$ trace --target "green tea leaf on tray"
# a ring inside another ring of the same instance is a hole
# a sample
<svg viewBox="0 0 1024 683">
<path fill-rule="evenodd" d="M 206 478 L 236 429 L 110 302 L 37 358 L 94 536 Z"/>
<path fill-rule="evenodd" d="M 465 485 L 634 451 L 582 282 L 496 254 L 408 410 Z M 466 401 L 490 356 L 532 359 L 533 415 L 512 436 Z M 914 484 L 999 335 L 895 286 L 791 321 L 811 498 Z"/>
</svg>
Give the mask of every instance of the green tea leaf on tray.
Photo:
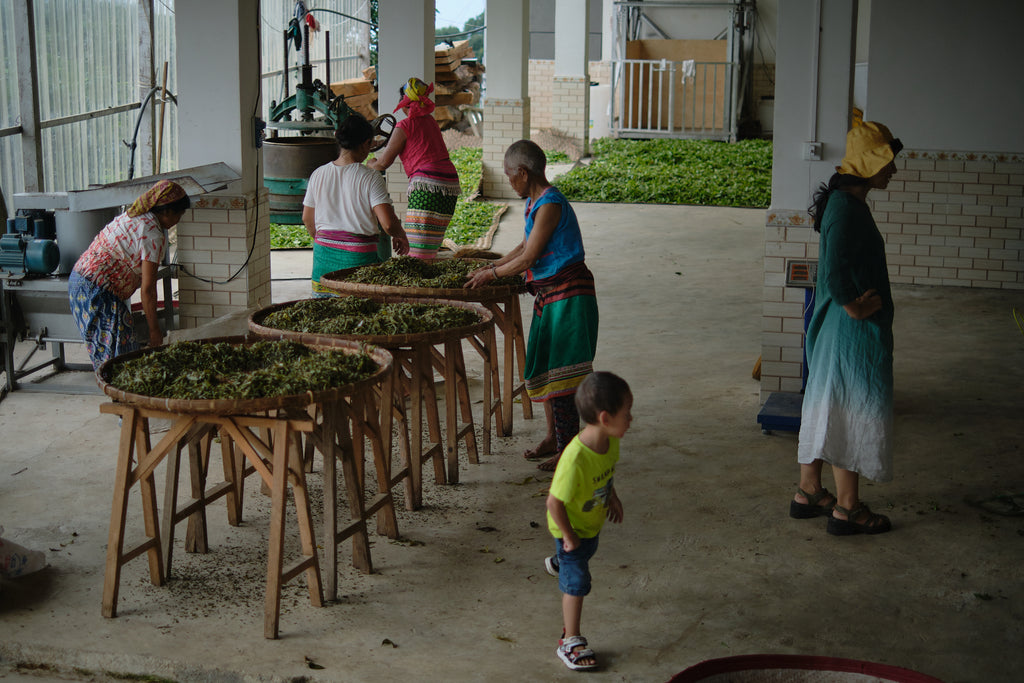
<svg viewBox="0 0 1024 683">
<path fill-rule="evenodd" d="M 460 258 L 425 260 L 405 256 L 388 259 L 382 263 L 363 267 L 356 270 L 347 277 L 346 281 L 355 283 L 391 286 L 448 289 L 462 288 L 469 273 L 481 267 L 481 261 Z M 491 286 L 517 286 L 522 284 L 522 279 L 518 276 L 498 278 Z"/>
<path fill-rule="evenodd" d="M 478 323 L 481 317 L 475 312 L 466 308 L 447 305 L 407 302 L 393 303 L 379 303 L 360 297 L 342 297 L 336 298 L 308 299 L 271 313 L 261 322 L 264 326 L 277 329 L 311 333 L 333 334 L 386 335 L 415 334 L 462 327 Z"/>
<path fill-rule="evenodd" d="M 224 342 L 183 341 L 174 343 L 160 350 L 121 362 L 114 362 L 110 383 L 115 387 L 130 393 L 146 396 L 188 400 L 250 399 L 292 395 L 344 386 L 371 376 L 379 367 L 366 353 L 348 353 L 341 351 L 319 351 L 293 341 L 260 341 L 250 345 L 238 345 Z"/>
</svg>

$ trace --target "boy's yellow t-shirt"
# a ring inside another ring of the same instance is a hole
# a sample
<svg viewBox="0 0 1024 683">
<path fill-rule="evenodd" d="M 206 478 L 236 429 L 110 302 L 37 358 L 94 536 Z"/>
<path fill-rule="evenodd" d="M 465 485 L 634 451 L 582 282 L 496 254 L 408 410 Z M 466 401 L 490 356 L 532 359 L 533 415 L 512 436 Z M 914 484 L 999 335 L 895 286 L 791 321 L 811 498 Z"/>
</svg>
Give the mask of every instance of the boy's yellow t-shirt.
<svg viewBox="0 0 1024 683">
<path fill-rule="evenodd" d="M 598 535 L 606 519 L 608 500 L 612 488 L 615 465 L 619 458 L 619 438 L 609 437 L 608 453 L 599 454 L 586 447 L 577 435 L 564 450 L 557 465 L 550 488 L 550 494 L 564 503 L 571 526 L 580 538 L 591 538 Z M 549 511 L 547 515 L 549 529 L 554 538 L 563 538 Z"/>
</svg>

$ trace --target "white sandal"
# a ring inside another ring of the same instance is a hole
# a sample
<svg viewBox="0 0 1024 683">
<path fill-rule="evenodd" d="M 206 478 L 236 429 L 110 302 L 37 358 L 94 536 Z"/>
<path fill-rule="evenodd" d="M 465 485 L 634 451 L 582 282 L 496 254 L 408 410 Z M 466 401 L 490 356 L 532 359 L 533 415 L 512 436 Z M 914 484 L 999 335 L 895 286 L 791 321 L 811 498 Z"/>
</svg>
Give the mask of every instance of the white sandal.
<svg viewBox="0 0 1024 683">
<path fill-rule="evenodd" d="M 557 655 L 567 667 L 573 670 L 589 670 L 597 668 L 596 657 L 593 651 L 587 647 L 587 640 L 581 636 L 570 636 L 572 637 L 560 639 L 558 648 L 556 650 Z M 593 659 L 595 663 L 587 664 L 578 664 L 579 660 L 588 658 Z M 574 648 L 583 648 L 578 650 Z"/>
</svg>

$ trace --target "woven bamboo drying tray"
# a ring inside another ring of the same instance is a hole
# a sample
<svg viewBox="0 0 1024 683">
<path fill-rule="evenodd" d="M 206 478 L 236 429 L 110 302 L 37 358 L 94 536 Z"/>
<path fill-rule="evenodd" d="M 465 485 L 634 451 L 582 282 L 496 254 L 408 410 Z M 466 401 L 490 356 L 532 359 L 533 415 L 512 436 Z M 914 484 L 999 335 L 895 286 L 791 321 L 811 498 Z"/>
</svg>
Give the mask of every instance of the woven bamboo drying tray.
<svg viewBox="0 0 1024 683">
<path fill-rule="evenodd" d="M 333 401 L 369 387 L 381 381 L 392 367 L 392 355 L 384 349 L 338 338 L 321 337 L 316 340 L 296 340 L 317 351 L 343 351 L 351 355 L 362 351 L 368 354 L 379 368 L 371 376 L 347 385 L 299 394 L 248 399 L 176 399 L 147 396 L 124 391 L 110 384 L 114 366 L 119 363 L 159 351 L 165 347 L 146 348 L 116 357 L 103 363 L 97 373 L 99 385 L 105 394 L 117 402 L 178 414 L 235 415 L 249 415 L 271 410 L 304 408 L 314 403 Z M 204 339 L 199 341 L 210 343 L 226 342 L 236 345 L 250 345 L 262 339 L 247 336 L 235 336 Z"/>
<path fill-rule="evenodd" d="M 248 326 L 251 333 L 265 339 L 288 339 L 312 346 L 326 343 L 342 341 L 370 344 L 387 348 L 406 347 L 418 344 L 438 345 L 450 339 L 460 339 L 483 332 L 491 324 L 493 316 L 490 310 L 474 302 L 428 298 L 413 297 L 397 298 L 392 295 L 384 297 L 388 303 L 404 302 L 420 304 L 452 306 L 470 310 L 479 315 L 480 321 L 470 325 L 427 332 L 406 334 L 386 335 L 330 334 L 284 330 L 265 326 L 262 322 L 270 315 L 300 302 L 294 301 L 274 305 L 254 312 L 249 319 Z M 450 290 L 431 290 L 435 291 L 452 291 Z"/>
<path fill-rule="evenodd" d="M 358 295 L 385 301 L 380 297 L 431 298 L 477 302 L 487 302 L 504 299 L 527 292 L 525 282 L 518 285 L 506 285 L 473 289 L 461 288 L 440 288 L 412 287 L 393 285 L 381 285 L 351 282 L 346 279 L 361 267 L 355 267 L 330 272 L 321 276 L 320 284 L 341 294 Z M 483 259 L 471 259 L 483 265 L 491 262 Z M 389 301 L 395 301 L 400 299 L 385 298 Z"/>
</svg>

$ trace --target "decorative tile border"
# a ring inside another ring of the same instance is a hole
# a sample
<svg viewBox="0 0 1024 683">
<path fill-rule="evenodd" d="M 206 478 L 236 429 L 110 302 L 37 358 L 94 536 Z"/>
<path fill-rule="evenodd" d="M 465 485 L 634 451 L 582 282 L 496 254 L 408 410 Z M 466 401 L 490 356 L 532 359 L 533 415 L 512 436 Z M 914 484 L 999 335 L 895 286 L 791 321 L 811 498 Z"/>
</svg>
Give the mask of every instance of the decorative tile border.
<svg viewBox="0 0 1024 683">
<path fill-rule="evenodd" d="M 771 209 L 766 214 L 766 227 L 797 227 L 802 226 L 807 227 L 811 227 L 811 218 L 806 210 L 780 209 Z"/>
<path fill-rule="evenodd" d="M 202 195 L 194 200 L 190 207 L 194 209 L 219 209 L 223 210 L 240 209 L 245 209 L 254 197 L 238 196 L 230 196 Z"/>
<path fill-rule="evenodd" d="M 980 161 L 1020 163 L 1024 163 L 1024 153 L 1004 153 L 970 152 L 931 151 L 925 150 L 905 150 L 900 154 L 905 159 L 957 161 Z"/>
</svg>

